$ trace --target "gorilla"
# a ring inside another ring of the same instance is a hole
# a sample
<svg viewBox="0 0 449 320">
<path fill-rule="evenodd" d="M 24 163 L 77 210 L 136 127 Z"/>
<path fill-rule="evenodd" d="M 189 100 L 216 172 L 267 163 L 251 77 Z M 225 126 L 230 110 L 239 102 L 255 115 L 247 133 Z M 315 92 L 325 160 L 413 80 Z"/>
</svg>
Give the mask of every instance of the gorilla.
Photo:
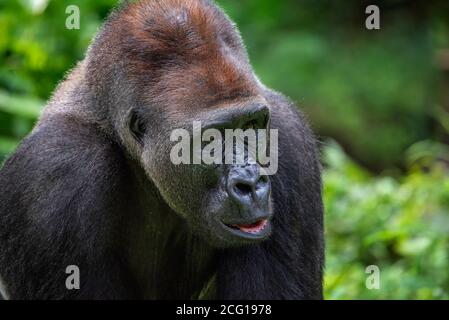
<svg viewBox="0 0 449 320">
<path fill-rule="evenodd" d="M 324 243 L 320 163 L 317 142 L 304 117 L 289 99 L 263 85 L 253 71 L 240 35 L 231 21 L 211 0 L 142 0 L 125 2 L 111 14 L 89 47 L 86 56 L 57 88 L 33 130 L 4 164 L 0 173 L 0 288 L 4 298 L 15 299 L 321 299 Z M 201 164 L 174 164 L 170 159 L 172 130 L 179 128 L 191 130 L 193 120 L 211 128 L 266 128 L 278 130 L 278 171 L 272 175 L 263 175 L 259 163 L 209 165 Z M 76 266 L 79 270 L 79 288 L 68 288 L 67 266 Z"/>
</svg>

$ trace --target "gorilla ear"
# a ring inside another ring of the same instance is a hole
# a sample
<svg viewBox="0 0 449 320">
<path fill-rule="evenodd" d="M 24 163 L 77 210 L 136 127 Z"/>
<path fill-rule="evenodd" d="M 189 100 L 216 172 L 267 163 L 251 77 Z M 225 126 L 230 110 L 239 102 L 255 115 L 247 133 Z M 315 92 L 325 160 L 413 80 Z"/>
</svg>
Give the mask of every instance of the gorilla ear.
<svg viewBox="0 0 449 320">
<path fill-rule="evenodd" d="M 131 114 L 129 126 L 131 132 L 136 141 L 140 144 L 143 145 L 143 138 L 145 134 L 146 130 L 146 126 L 143 120 L 137 112 L 133 111 Z"/>
</svg>

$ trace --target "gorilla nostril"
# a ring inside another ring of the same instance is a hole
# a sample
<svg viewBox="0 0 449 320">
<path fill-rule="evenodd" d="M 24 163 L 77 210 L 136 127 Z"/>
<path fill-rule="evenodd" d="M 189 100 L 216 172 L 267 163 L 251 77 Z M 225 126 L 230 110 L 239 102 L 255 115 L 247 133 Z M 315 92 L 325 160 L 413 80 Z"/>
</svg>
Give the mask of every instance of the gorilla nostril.
<svg viewBox="0 0 449 320">
<path fill-rule="evenodd" d="M 236 193 L 244 195 L 251 194 L 252 192 L 252 187 L 250 185 L 243 183 L 238 183 L 236 184 L 235 184 L 234 188 L 236 192 Z"/>
</svg>

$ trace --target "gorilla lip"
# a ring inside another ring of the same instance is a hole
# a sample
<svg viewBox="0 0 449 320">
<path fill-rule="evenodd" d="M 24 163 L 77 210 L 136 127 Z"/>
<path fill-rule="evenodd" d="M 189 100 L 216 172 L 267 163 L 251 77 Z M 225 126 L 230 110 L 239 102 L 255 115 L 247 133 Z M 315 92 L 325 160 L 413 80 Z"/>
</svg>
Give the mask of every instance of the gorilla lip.
<svg viewBox="0 0 449 320">
<path fill-rule="evenodd" d="M 260 233 L 266 227 L 268 220 L 266 219 L 262 219 L 250 224 L 234 224 L 230 225 L 231 228 L 238 229 L 242 231 L 242 232 L 254 234 Z"/>
</svg>

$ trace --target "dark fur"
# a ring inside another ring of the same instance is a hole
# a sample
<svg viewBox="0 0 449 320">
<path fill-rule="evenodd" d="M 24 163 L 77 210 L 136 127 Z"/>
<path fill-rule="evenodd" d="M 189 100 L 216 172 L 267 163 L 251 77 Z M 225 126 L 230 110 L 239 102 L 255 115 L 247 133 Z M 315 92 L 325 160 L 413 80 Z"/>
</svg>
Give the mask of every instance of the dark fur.
<svg viewBox="0 0 449 320">
<path fill-rule="evenodd" d="M 262 86 L 253 74 L 239 36 L 224 15 L 207 1 L 153 0 L 134 3 L 115 12 L 94 41 L 86 58 L 59 87 L 35 129 L 5 163 L 0 173 L 0 273 L 11 299 L 51 299 L 194 298 L 203 297 L 233 299 L 318 299 L 322 297 L 323 229 L 319 156 L 315 140 L 303 117 L 285 97 Z M 271 177 L 273 211 L 273 234 L 265 242 L 253 245 L 222 248 L 210 245 L 210 238 L 191 226 L 196 224 L 183 216 L 202 202 L 203 189 L 195 189 L 196 175 L 178 179 L 178 169 L 159 167 L 164 162 L 161 136 L 166 126 L 183 125 L 208 110 L 220 110 L 262 100 L 271 108 L 271 128 L 279 128 L 279 171 Z M 152 105 L 140 111 L 155 131 L 142 150 L 126 129 L 128 112 L 137 105 Z M 68 291 L 65 287 L 67 265 L 78 265 L 81 271 L 81 290 Z M 188 18 L 175 25 L 169 18 L 182 12 Z M 190 191 L 183 204 L 176 201 Z M 209 290 L 203 291 L 209 282 Z"/>
</svg>

